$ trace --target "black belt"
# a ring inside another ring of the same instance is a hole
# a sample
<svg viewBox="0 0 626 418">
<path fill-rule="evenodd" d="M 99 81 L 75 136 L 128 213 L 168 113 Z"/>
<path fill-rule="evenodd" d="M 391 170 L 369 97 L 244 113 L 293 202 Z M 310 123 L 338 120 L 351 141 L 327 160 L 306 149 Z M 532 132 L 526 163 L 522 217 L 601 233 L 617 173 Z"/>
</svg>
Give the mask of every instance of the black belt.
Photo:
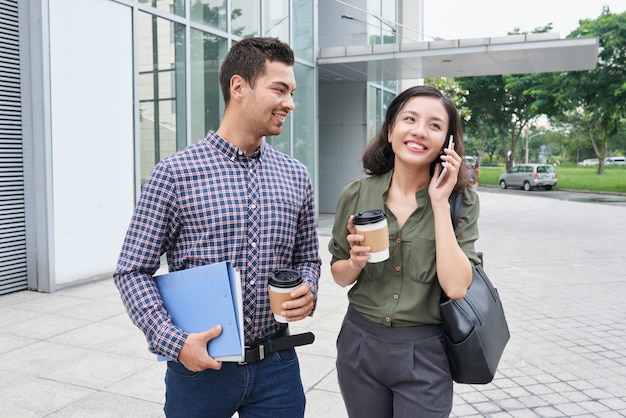
<svg viewBox="0 0 626 418">
<path fill-rule="evenodd" d="M 295 347 L 313 343 L 314 339 L 314 334 L 310 332 L 293 335 L 283 335 L 268 339 L 252 347 L 246 346 L 245 349 L 245 360 L 238 363 L 242 365 L 262 360 L 266 357 L 276 352 Z"/>
</svg>

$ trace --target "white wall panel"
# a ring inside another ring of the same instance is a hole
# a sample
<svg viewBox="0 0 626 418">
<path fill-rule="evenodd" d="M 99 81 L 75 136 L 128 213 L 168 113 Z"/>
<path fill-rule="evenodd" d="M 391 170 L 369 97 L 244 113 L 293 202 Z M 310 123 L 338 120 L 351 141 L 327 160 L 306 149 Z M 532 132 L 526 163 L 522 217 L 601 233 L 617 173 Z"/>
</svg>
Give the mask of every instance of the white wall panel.
<svg viewBox="0 0 626 418">
<path fill-rule="evenodd" d="M 50 0 L 49 10 L 50 26 L 50 68 L 53 170 L 55 270 L 54 277 L 57 287 L 79 280 L 110 273 L 114 270 L 117 256 L 134 206 L 133 148 L 133 90 L 132 11 L 130 7 L 108 0 Z"/>
</svg>

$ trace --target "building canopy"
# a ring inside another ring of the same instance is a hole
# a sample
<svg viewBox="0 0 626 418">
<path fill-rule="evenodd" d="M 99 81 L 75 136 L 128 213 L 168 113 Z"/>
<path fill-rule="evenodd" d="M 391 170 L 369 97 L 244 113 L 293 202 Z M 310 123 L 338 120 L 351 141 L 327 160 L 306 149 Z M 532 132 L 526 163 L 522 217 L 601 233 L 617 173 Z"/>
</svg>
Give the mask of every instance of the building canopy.
<svg viewBox="0 0 626 418">
<path fill-rule="evenodd" d="M 599 41 L 597 37 L 560 39 L 558 33 L 512 35 L 499 37 L 428 41 L 409 43 L 321 48 L 318 60 L 320 82 L 325 83 L 370 81 L 375 82 L 422 78 L 479 76 L 586 70 L 595 69 L 598 59 Z"/>
</svg>

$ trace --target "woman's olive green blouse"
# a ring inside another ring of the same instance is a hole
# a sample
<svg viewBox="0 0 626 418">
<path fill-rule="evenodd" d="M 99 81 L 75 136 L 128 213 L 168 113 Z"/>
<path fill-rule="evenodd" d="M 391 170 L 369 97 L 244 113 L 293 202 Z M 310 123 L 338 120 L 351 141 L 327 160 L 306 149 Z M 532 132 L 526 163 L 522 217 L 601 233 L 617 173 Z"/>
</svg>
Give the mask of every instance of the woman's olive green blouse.
<svg viewBox="0 0 626 418">
<path fill-rule="evenodd" d="M 427 187 L 416 193 L 417 208 L 410 216 L 400 230 L 394 214 L 385 205 L 386 196 L 391 180 L 392 170 L 384 174 L 351 181 L 344 187 L 338 203 L 329 249 L 332 256 L 331 264 L 338 260 L 349 258 L 350 247 L 346 238 L 348 234 L 347 223 L 349 216 L 358 212 L 371 209 L 384 209 L 388 217 L 390 248 L 390 258 L 383 262 L 367 264 L 348 294 L 350 304 L 361 313 L 374 322 L 388 326 L 410 326 L 424 324 L 437 324 L 441 322 L 438 305 L 441 289 L 437 280 L 434 220 Z M 473 190 L 466 190 L 464 196 L 460 219 L 455 231 L 459 245 L 474 265 L 480 262 L 473 245 L 478 237 L 477 219 L 479 214 L 479 197 Z"/>
</svg>

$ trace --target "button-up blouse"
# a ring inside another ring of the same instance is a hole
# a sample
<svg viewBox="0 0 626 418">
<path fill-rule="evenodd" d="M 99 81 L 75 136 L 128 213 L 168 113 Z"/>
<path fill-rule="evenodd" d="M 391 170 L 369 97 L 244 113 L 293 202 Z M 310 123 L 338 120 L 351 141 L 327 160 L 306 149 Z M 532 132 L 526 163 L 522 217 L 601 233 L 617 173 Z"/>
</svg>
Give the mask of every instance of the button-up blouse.
<svg viewBox="0 0 626 418">
<path fill-rule="evenodd" d="M 389 227 L 390 257 L 385 262 L 367 263 L 348 293 L 349 302 L 358 311 L 374 322 L 388 326 L 410 326 L 424 324 L 436 324 L 441 323 L 438 304 L 441 291 L 437 278 L 434 219 L 427 188 L 418 191 L 415 196 L 418 207 L 408 218 L 400 230 L 395 216 L 384 203 L 391 180 L 392 170 L 384 174 L 351 181 L 345 186 L 338 202 L 332 238 L 328 245 L 332 256 L 331 264 L 342 259 L 348 259 L 350 248 L 347 238 L 347 221 L 351 214 L 371 209 L 385 209 Z M 475 266 L 480 262 L 473 245 L 478 237 L 477 219 L 479 214 L 479 201 L 476 192 L 467 189 L 464 194 L 460 220 L 455 231 L 460 247 Z"/>
</svg>

